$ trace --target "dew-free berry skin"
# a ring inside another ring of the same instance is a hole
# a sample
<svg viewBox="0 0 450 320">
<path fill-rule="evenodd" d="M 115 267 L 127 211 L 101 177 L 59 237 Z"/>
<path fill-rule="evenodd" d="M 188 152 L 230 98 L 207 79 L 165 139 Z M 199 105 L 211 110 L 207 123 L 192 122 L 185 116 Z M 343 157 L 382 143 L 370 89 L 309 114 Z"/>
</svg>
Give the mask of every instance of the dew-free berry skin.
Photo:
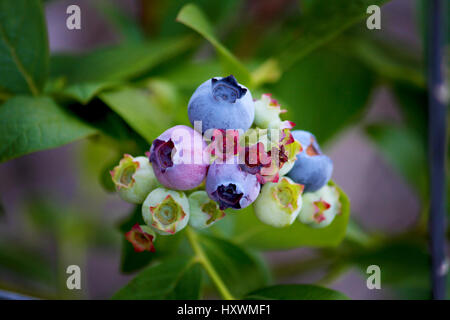
<svg viewBox="0 0 450 320">
<path fill-rule="evenodd" d="M 268 225 L 279 228 L 286 227 L 292 224 L 297 217 L 302 207 L 302 199 L 301 195 L 303 190 L 303 185 L 297 184 L 287 177 L 282 177 L 279 182 L 275 183 L 268 182 L 262 186 L 261 194 L 254 203 L 254 212 L 260 221 Z"/>
<path fill-rule="evenodd" d="M 199 86 L 191 97 L 188 106 L 188 116 L 191 123 L 194 127 L 196 121 L 201 121 L 202 133 L 209 129 L 233 129 L 247 131 L 251 126 L 255 116 L 255 108 L 253 99 L 249 90 L 244 86 L 237 82 L 233 75 L 224 78 L 218 77 L 213 78 L 206 81 Z"/>
<path fill-rule="evenodd" d="M 157 233 L 163 235 L 172 235 L 186 227 L 189 221 L 190 211 L 188 199 L 184 192 L 172 190 L 161 187 L 155 189 L 148 195 L 143 204 L 141 209 L 143 219 L 148 227 L 152 228 Z"/>
<path fill-rule="evenodd" d="M 314 135 L 309 132 L 301 130 L 292 131 L 293 138 L 301 143 L 303 150 L 297 154 L 297 159 L 293 167 L 287 175 L 289 177 L 295 182 L 305 186 L 304 191 L 305 193 L 309 192 L 313 192 L 318 190 L 327 184 L 331 177 L 333 169 L 333 164 L 331 159 L 322 152 L 318 143 Z"/>
<path fill-rule="evenodd" d="M 150 149 L 149 159 L 151 163 L 156 177 L 161 184 L 169 189 L 182 190 L 187 190 L 195 188 L 202 183 L 206 176 L 207 170 L 209 163 L 209 159 L 205 151 L 207 145 L 203 140 L 201 134 L 189 127 L 182 125 L 177 125 L 167 130 L 154 140 Z"/>
<path fill-rule="evenodd" d="M 209 198 L 206 192 L 202 190 L 191 193 L 188 198 L 189 202 L 190 212 L 189 225 L 196 229 L 202 229 L 207 228 L 211 226 L 216 222 L 225 217 L 225 212 L 222 210 L 220 210 L 218 203 Z"/>
<path fill-rule="evenodd" d="M 255 201 L 259 194 L 260 190 L 260 184 L 258 181 L 256 176 L 245 171 L 233 159 L 226 163 L 219 163 L 215 162 L 210 166 L 206 180 L 206 191 L 211 199 L 217 202 L 222 210 L 228 208 L 241 209 L 246 207 Z"/>
<path fill-rule="evenodd" d="M 117 166 L 110 172 L 117 191 L 120 197 L 124 200 L 131 203 L 138 204 L 142 203 L 151 190 L 157 187 L 158 183 L 148 158 L 143 156 L 133 157 L 131 155 L 125 154 Z"/>
<path fill-rule="evenodd" d="M 341 205 L 339 201 L 339 192 L 335 186 L 327 185 L 312 193 L 308 193 L 303 196 L 303 205 L 297 219 L 302 223 L 314 228 L 322 228 L 328 226 L 341 211 Z"/>
</svg>

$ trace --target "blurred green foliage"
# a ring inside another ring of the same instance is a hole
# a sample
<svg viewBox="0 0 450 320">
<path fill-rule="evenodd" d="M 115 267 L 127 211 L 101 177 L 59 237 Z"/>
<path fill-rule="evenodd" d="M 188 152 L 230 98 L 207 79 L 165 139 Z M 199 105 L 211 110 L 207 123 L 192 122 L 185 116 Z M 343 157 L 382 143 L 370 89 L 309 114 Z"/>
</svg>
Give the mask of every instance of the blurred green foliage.
<svg viewBox="0 0 450 320">
<path fill-rule="evenodd" d="M 138 300 L 157 299 L 169 299 L 192 300 L 199 299 L 201 296 L 202 271 L 200 265 L 195 263 L 192 257 L 187 256 L 185 257 L 179 257 L 168 259 L 161 263 L 147 268 L 137 275 L 132 281 L 113 296 L 113 299 L 134 299 Z"/>
<path fill-rule="evenodd" d="M 250 293 L 246 297 L 246 299 L 253 300 L 251 299 L 260 300 L 318 300 L 316 299 L 324 300 L 344 300 L 349 299 L 344 295 L 336 291 L 329 289 L 311 285 L 277 285 L 258 290 Z"/>
<path fill-rule="evenodd" d="M 25 93 L 30 93 L 35 96 L 41 92 L 47 78 L 49 63 L 49 47 L 47 37 L 45 18 L 43 11 L 43 7 L 40 1 L 20 1 L 16 2 L 6 1 L 0 1 L 0 55 L 1 59 L 0 70 L 0 87 L 6 91 L 16 94 Z"/>
<path fill-rule="evenodd" d="M 135 253 L 131 245 L 123 239 L 121 270 L 126 273 L 142 270 L 130 283 L 114 295 L 118 299 L 195 299 L 203 297 L 203 289 L 211 287 L 211 279 L 205 276 L 204 269 L 213 268 L 229 288 L 218 289 L 223 296 L 269 299 L 344 299 L 345 295 L 319 286 L 306 285 L 274 286 L 266 265 L 255 250 L 287 249 L 302 246 L 318 247 L 320 266 L 328 266 L 324 280 L 352 267 L 363 269 L 370 264 L 382 264 L 384 280 L 402 297 L 426 298 L 429 292 L 428 273 L 428 255 L 422 242 L 426 237 L 423 222 L 428 210 L 426 149 L 427 111 L 423 56 L 411 54 L 408 48 L 368 32 L 364 26 L 367 5 L 383 5 L 388 0 L 305 0 L 272 7 L 268 16 L 265 1 L 181 1 L 139 1 L 142 15 L 139 22 L 108 1 L 97 1 L 94 6 L 122 38 L 121 44 L 81 54 L 49 54 L 43 7 L 40 0 L 0 0 L 0 76 L 0 98 L 0 161 L 6 161 L 33 152 L 57 147 L 89 136 L 89 144 L 80 158 L 82 169 L 100 178 L 94 181 L 91 174 L 86 174 L 85 183 L 101 183 L 107 192 L 113 190 L 108 173 L 122 153 L 143 154 L 153 139 L 166 128 L 175 124 L 187 124 L 186 105 L 194 89 L 206 79 L 232 73 L 252 90 L 256 99 L 263 92 L 271 92 L 289 111 L 287 116 L 301 128 L 312 131 L 323 144 L 350 126 L 361 122 L 374 89 L 384 85 L 396 96 L 403 123 L 363 123 L 367 136 L 385 157 L 386 161 L 412 185 L 421 199 L 424 215 L 416 228 L 394 238 L 368 233 L 352 221 L 347 231 L 350 208 L 346 195 L 342 192 L 343 213 L 327 229 L 313 229 L 297 224 L 286 230 L 276 230 L 258 222 L 251 212 L 233 213 L 206 232 L 187 238 L 184 231 L 171 238 L 159 236 L 155 253 Z M 88 215 L 80 215 L 75 209 L 33 202 L 28 218 L 37 232 L 52 236 L 60 249 L 72 246 L 84 248 L 93 243 L 107 246 L 117 240 L 108 228 Z M 60 286 L 54 275 L 55 263 L 36 254 L 34 246 L 19 244 L 16 240 L 0 237 L 0 269 L 14 272 L 54 288 Z M 133 224 L 142 222 L 138 206 L 120 226 L 121 237 Z M 315 262 L 301 261 L 284 269 L 292 275 L 318 266 Z M 34 295 L 45 297 L 63 295 L 51 289 L 46 291 L 31 290 Z"/>
</svg>

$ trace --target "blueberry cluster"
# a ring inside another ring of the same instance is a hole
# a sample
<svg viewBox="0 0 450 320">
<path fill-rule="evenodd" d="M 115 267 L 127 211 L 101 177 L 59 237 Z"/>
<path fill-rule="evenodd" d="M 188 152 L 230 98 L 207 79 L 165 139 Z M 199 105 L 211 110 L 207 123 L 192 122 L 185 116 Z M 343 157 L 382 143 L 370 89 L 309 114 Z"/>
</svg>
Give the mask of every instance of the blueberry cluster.
<svg viewBox="0 0 450 320">
<path fill-rule="evenodd" d="M 237 82 L 234 76 L 216 77 L 206 81 L 197 88 L 188 104 L 188 117 L 194 128 L 178 125 L 167 130 L 154 140 L 147 157 L 133 157 L 127 154 L 110 173 L 120 197 L 126 201 L 142 205 L 142 214 L 145 225 L 137 224 L 125 235 L 137 251 L 154 251 L 153 242 L 157 235 L 172 235 L 189 225 L 194 228 L 201 229 L 209 227 L 226 215 L 226 209 L 240 210 L 252 205 L 256 216 L 264 223 L 278 228 L 289 226 L 297 220 L 301 223 L 318 228 L 328 226 L 340 211 L 339 193 L 335 187 L 329 184 L 333 166 L 331 159 L 323 154 L 314 135 L 306 131 L 292 130 L 295 123 L 281 120 L 280 115 L 285 112 L 270 94 L 263 94 L 260 99 L 254 101 L 249 90 Z"/>
</svg>

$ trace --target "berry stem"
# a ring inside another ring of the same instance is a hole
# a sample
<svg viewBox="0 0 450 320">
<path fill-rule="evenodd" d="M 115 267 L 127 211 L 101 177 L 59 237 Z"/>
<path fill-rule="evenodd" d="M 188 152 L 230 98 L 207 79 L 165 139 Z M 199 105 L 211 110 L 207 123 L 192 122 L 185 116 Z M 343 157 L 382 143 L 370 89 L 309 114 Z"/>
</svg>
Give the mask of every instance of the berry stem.
<svg viewBox="0 0 450 320">
<path fill-rule="evenodd" d="M 217 289 L 221 295 L 225 300 L 235 300 L 235 298 L 230 292 L 223 281 L 218 274 L 209 260 L 201 247 L 198 242 L 197 234 L 192 229 L 188 227 L 186 230 L 187 237 L 190 244 L 195 254 L 198 261 L 204 268 L 215 285 Z"/>
<path fill-rule="evenodd" d="M 447 269 L 445 258 L 445 178 L 446 122 L 446 100 L 448 93 L 445 85 L 444 70 L 444 44 L 443 46 L 445 18 L 444 13 L 444 1 L 440 0 L 433 0 L 429 2 L 428 11 L 428 46 L 427 50 L 428 74 L 428 88 L 429 120 L 428 127 L 430 175 L 430 189 L 431 201 L 429 223 L 430 244 L 432 268 L 432 297 L 439 300 L 445 299 L 446 293 L 446 281 L 445 281 Z"/>
</svg>

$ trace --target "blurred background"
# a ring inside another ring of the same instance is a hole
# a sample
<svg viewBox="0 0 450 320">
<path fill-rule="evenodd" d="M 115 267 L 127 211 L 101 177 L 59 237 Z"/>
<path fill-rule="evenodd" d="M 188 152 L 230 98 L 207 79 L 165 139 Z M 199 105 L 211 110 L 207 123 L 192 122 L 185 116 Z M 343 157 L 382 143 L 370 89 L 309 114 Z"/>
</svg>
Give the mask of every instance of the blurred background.
<svg viewBox="0 0 450 320">
<path fill-rule="evenodd" d="M 351 220 L 348 238 L 362 240 L 362 233 L 394 239 L 417 233 L 417 244 L 398 244 L 406 257 L 404 266 L 393 266 L 394 272 L 416 275 L 415 270 L 424 266 L 420 271 L 426 280 L 428 263 L 425 242 L 420 240 L 424 232 L 427 208 L 426 103 L 426 87 L 423 74 L 424 44 L 422 1 L 392 0 L 381 7 L 381 30 L 368 30 L 363 19 L 302 59 L 280 75 L 273 71 L 253 95 L 269 91 L 289 111 L 287 117 L 297 122 L 297 127 L 312 131 L 334 162 L 333 180 L 344 189 L 351 201 Z M 34 153 L 0 164 L 0 288 L 42 298 L 77 298 L 106 299 L 132 278 L 133 274 L 123 274 L 120 270 L 123 234 L 116 228 L 133 208 L 108 190 L 109 186 L 104 174 L 117 160 L 120 152 L 93 137 L 55 149 Z M 221 73 L 212 46 L 185 26 L 175 21 L 176 15 L 186 1 L 144 1 L 132 0 L 110 1 L 44 1 L 51 54 L 58 58 L 62 53 L 81 54 L 142 39 L 170 39 L 175 36 L 191 36 L 196 48 L 186 56 L 190 63 L 172 69 L 167 62 L 136 78 L 133 83 L 145 83 L 152 90 L 160 90 L 163 103 L 185 106 L 194 88 L 204 80 Z M 220 41 L 246 65 L 252 68 L 287 42 L 301 24 L 312 1 L 282 0 L 244 0 L 240 1 L 194 1 L 208 16 Z M 410 292 L 414 282 L 411 278 L 390 281 L 392 274 L 382 275 L 382 290 L 367 290 L 365 269 L 342 264 L 324 277 L 324 270 L 330 266 L 330 261 L 322 263 L 319 257 L 322 249 L 301 248 L 293 250 L 268 252 L 264 253 L 278 283 L 310 283 L 318 281 L 341 291 L 353 299 L 380 299 L 426 297 L 426 286 Z M 66 266 L 71 264 L 82 266 L 82 291 L 65 290 Z M 82 30 L 66 29 L 66 7 L 75 3 L 81 7 Z M 333 21 L 333 13 L 323 10 L 322 21 Z M 389 260 L 397 253 L 388 248 L 382 259 Z M 51 69 L 53 84 L 57 84 L 58 70 Z M 185 114 L 173 116 L 177 122 L 186 122 Z M 339 260 L 340 250 L 336 249 L 333 262 Z M 101 102 L 95 100 L 86 106 L 92 108 Z M 378 264 L 374 257 L 368 264 Z"/>
</svg>

